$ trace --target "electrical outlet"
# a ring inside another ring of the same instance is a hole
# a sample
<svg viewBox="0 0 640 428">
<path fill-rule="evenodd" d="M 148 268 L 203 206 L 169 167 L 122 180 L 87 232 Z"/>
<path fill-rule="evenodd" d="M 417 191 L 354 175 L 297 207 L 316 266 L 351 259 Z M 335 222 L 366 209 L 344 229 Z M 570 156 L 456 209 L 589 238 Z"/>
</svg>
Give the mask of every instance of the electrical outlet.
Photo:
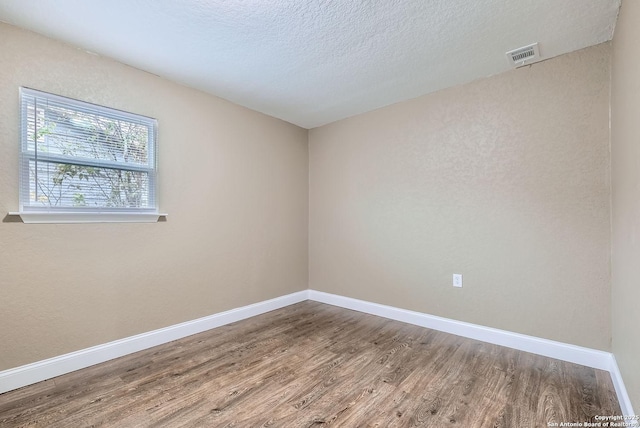
<svg viewBox="0 0 640 428">
<path fill-rule="evenodd" d="M 456 287 L 462 288 L 463 284 L 463 275 L 461 274 L 453 274 L 453 286 Z"/>
</svg>

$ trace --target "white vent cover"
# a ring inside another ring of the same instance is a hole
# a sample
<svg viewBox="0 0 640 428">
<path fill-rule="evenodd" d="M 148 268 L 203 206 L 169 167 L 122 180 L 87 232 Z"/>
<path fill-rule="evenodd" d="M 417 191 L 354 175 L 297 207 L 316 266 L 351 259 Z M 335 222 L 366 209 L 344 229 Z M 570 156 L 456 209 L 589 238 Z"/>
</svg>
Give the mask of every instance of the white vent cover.
<svg viewBox="0 0 640 428">
<path fill-rule="evenodd" d="M 538 47 L 538 43 L 536 43 L 516 49 L 507 52 L 506 54 L 509 61 L 514 67 L 520 67 L 533 62 L 540 60 L 539 50 Z"/>
</svg>

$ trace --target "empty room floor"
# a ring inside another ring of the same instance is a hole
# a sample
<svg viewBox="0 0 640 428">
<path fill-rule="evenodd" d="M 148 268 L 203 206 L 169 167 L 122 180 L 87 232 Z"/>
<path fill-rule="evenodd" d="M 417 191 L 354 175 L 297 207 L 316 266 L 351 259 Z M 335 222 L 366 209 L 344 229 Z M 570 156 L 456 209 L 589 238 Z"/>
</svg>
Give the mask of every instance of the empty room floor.
<svg viewBox="0 0 640 428">
<path fill-rule="evenodd" d="M 596 415 L 617 415 L 621 413 L 610 377 L 607 372 L 311 301 L 306 301 L 0 395 L 0 427 L 71 427 L 104 426 L 127 427 L 305 427 L 327 426 L 352 427 L 547 427 L 549 423 L 593 421 Z"/>
</svg>

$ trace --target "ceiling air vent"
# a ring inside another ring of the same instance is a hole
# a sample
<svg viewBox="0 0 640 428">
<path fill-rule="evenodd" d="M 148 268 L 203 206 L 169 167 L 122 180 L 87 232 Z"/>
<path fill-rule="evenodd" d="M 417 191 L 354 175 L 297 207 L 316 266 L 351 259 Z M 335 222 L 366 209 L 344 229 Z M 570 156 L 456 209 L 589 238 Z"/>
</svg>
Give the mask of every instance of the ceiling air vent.
<svg viewBox="0 0 640 428">
<path fill-rule="evenodd" d="M 506 53 L 510 63 L 515 67 L 520 67 L 530 63 L 538 61 L 540 58 L 538 47 L 538 42 L 530 45 L 513 50 Z"/>
</svg>

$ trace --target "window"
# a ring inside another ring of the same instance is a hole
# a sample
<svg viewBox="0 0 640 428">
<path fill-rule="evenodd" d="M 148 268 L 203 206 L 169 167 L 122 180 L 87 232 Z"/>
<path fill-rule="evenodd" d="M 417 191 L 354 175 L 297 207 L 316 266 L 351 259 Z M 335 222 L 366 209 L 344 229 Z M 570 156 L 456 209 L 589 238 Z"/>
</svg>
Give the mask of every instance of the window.
<svg viewBox="0 0 640 428">
<path fill-rule="evenodd" d="M 63 222 L 88 221 L 102 219 L 95 221 L 157 221 L 156 188 L 156 120 L 146 117 L 21 87 L 21 154 L 20 177 L 20 214 L 26 223 L 25 218 L 64 218 Z M 150 214 L 147 220 L 139 215 Z"/>
</svg>

